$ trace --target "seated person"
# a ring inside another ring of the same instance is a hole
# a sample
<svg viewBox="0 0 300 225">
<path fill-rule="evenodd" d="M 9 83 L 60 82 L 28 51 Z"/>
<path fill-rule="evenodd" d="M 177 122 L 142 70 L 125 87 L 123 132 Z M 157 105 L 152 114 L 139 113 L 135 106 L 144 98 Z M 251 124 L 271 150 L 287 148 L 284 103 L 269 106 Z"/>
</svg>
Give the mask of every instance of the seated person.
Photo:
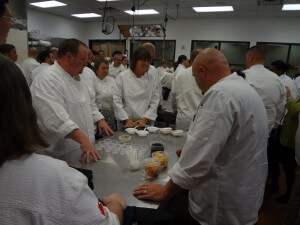
<svg viewBox="0 0 300 225">
<path fill-rule="evenodd" d="M 32 105 L 32 100 L 30 91 L 27 85 L 26 80 L 16 65 L 10 60 L 0 55 L 0 95 L 2 99 L 0 114 L 1 125 L 0 128 L 0 141 L 1 145 L 0 156 L 0 224 L 20 224 L 24 225 L 35 224 L 72 224 L 76 225 L 89 224 L 104 224 L 117 225 L 122 224 L 123 218 L 123 211 L 126 206 L 124 201 L 119 195 L 115 194 L 103 198 L 102 201 L 106 206 L 103 206 L 92 191 L 88 186 L 86 177 L 74 169 L 70 168 L 65 162 L 46 156 L 34 153 L 36 148 L 40 145 L 46 148 L 47 144 L 45 138 L 37 122 L 37 116 Z"/>
<path fill-rule="evenodd" d="M 159 88 L 158 86 L 157 77 L 148 71 L 151 59 L 151 56 L 148 50 L 143 47 L 138 47 L 134 53 L 130 65 L 130 69 L 121 73 L 115 80 L 116 84 L 113 89 L 113 100 L 116 119 L 118 120 L 118 130 L 122 129 L 123 126 L 128 127 L 144 127 L 150 120 L 154 121 L 157 116 L 157 109 L 160 98 Z"/>
</svg>

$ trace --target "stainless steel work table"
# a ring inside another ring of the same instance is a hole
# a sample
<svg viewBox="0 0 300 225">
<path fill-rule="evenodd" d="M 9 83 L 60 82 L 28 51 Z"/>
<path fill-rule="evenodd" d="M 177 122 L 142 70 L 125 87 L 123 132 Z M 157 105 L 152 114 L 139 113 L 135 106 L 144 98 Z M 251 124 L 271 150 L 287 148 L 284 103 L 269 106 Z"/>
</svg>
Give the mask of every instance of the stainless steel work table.
<svg viewBox="0 0 300 225">
<path fill-rule="evenodd" d="M 72 152 L 63 158 L 69 165 L 74 167 L 92 170 L 93 174 L 94 191 L 97 197 L 105 196 L 115 192 L 119 193 L 126 201 L 128 205 L 136 206 L 140 207 L 157 208 L 157 204 L 141 201 L 135 198 L 132 194 L 133 189 L 146 182 L 151 182 L 165 184 L 168 180 L 168 170 L 172 168 L 172 167 L 178 159 L 175 152 L 176 150 L 184 145 L 186 139 L 186 135 L 179 137 L 174 137 L 170 134 L 166 135 L 159 133 L 154 134 L 150 133 L 145 137 L 140 137 L 136 134 L 132 135 L 131 144 L 145 144 L 150 145 L 150 142 L 155 141 L 162 141 L 165 146 L 165 150 L 169 155 L 169 162 L 168 167 L 161 171 L 158 177 L 152 180 L 146 180 L 143 178 L 141 170 L 135 171 L 122 170 L 115 161 L 109 154 L 104 156 L 103 160 L 96 163 L 87 164 L 79 161 L 81 152 Z M 105 137 L 104 139 L 118 140 L 119 136 L 125 133 L 117 132 L 113 137 Z M 149 154 L 150 156 L 150 149 Z"/>
</svg>

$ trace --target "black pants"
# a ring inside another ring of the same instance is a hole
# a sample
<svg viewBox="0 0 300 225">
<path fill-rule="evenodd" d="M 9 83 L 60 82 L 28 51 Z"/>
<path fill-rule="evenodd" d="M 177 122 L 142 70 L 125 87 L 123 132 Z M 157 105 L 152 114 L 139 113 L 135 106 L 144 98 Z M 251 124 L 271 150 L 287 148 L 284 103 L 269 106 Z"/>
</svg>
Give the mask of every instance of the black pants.
<svg viewBox="0 0 300 225">
<path fill-rule="evenodd" d="M 297 164 L 295 158 L 295 150 L 281 145 L 280 152 L 280 162 L 282 163 L 285 175 L 287 188 L 286 193 L 287 196 L 290 196 L 292 189 L 293 184 L 295 177 L 295 169 L 297 166 Z"/>
<path fill-rule="evenodd" d="M 272 185 L 278 185 L 278 181 L 280 170 L 279 166 L 280 152 L 280 133 L 281 127 L 279 127 L 272 130 L 270 136 L 268 140 L 268 146 L 267 150 L 268 158 L 268 173 L 272 180 Z"/>
<path fill-rule="evenodd" d="M 201 225 L 194 219 L 193 219 L 188 210 L 188 191 L 183 191 L 169 199 L 163 202 L 159 205 L 158 209 L 136 208 L 135 217 L 134 221 L 141 225 Z"/>
<path fill-rule="evenodd" d="M 170 92 L 172 90 L 166 87 L 162 87 L 162 90 L 163 100 L 167 100 Z"/>
</svg>

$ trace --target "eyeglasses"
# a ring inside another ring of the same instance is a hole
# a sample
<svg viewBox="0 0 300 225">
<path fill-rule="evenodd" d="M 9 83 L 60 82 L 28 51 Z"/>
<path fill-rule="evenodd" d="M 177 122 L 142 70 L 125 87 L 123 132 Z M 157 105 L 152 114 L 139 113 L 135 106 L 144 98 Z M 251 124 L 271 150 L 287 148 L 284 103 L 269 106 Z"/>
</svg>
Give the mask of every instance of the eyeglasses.
<svg viewBox="0 0 300 225">
<path fill-rule="evenodd" d="M 17 18 L 6 16 L 0 16 L 1 17 L 8 20 L 11 24 L 15 24 L 17 22 Z"/>
</svg>

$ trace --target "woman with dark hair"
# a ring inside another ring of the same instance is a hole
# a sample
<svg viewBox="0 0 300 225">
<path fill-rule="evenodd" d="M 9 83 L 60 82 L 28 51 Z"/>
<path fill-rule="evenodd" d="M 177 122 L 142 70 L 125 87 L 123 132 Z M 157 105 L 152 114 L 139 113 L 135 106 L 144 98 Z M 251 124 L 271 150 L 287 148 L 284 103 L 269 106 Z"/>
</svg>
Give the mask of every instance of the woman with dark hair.
<svg viewBox="0 0 300 225">
<path fill-rule="evenodd" d="M 189 61 L 186 55 L 181 55 L 179 56 L 174 68 L 175 69 L 174 76 L 175 77 L 177 76 L 179 72 L 189 67 Z"/>
<path fill-rule="evenodd" d="M 99 58 L 95 63 L 94 68 L 93 68 L 96 75 L 97 76 L 95 85 L 96 97 L 95 101 L 98 108 L 104 117 L 109 126 L 114 130 L 116 130 L 116 122 L 113 105 L 113 93 L 112 89 L 115 84 L 115 79 L 110 76 L 106 76 L 108 75 L 109 66 L 109 62 L 104 58 Z"/>
<path fill-rule="evenodd" d="M 99 206 L 98 199 L 88 186 L 86 178 L 79 172 L 71 168 L 64 162 L 47 156 L 34 153 L 38 146 L 47 147 L 45 138 L 37 123 L 37 116 L 32 105 L 32 100 L 30 91 L 25 78 L 22 73 L 14 63 L 5 57 L 0 55 L 0 96 L 1 100 L 0 115 L 0 200 L 0 224 L 20 224 L 24 225 L 35 224 L 86 224 L 88 219 L 89 224 L 122 224 L 123 210 L 125 203 L 116 193 L 101 200 L 107 205 L 101 208 L 106 211 L 103 216 L 99 210 Z"/>
<path fill-rule="evenodd" d="M 113 97 L 115 114 L 118 121 L 118 129 L 121 129 L 123 126 L 128 127 L 144 127 L 148 123 L 155 120 L 157 116 L 157 109 L 160 98 L 157 77 L 148 72 L 149 67 L 151 60 L 151 56 L 148 50 L 143 47 L 139 47 L 134 51 L 132 59 L 130 63 L 130 69 L 119 74 L 115 81 L 116 83 L 113 89 Z"/>
<path fill-rule="evenodd" d="M 286 72 L 290 67 L 290 65 L 285 63 L 284 62 L 280 60 L 275 60 L 277 61 L 273 61 L 270 65 L 270 70 L 278 75 L 281 81 L 283 82 L 284 86 L 288 87 L 290 89 L 291 93 L 293 99 L 297 99 L 299 96 L 299 92 L 295 83 L 289 76 L 287 76 Z"/>
</svg>

